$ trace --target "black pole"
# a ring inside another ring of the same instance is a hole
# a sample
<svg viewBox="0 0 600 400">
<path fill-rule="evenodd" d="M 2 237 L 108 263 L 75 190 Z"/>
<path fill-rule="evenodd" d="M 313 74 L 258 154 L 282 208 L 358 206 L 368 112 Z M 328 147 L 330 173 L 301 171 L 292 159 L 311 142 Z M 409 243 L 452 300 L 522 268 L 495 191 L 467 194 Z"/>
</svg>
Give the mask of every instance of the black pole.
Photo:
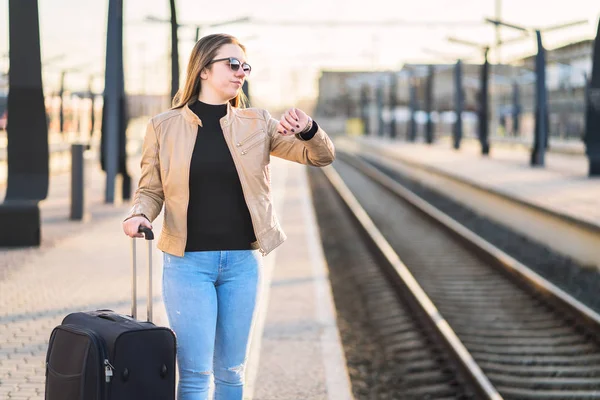
<svg viewBox="0 0 600 400">
<path fill-rule="evenodd" d="M 586 146 L 586 152 L 589 162 L 589 176 L 600 176 L 600 21 L 594 45 L 593 62 L 591 78 L 590 82 L 587 88 L 586 105 L 586 128 L 584 138 L 584 142 Z"/>
<path fill-rule="evenodd" d="M 85 207 L 85 163 L 84 158 L 85 144 L 71 144 L 71 201 L 70 220 L 83 220 L 86 212 Z"/>
<path fill-rule="evenodd" d="M 397 97 L 398 83 L 398 79 L 397 75 L 394 71 L 391 75 L 389 103 L 390 115 L 390 137 L 394 140 L 397 136 L 396 117 Z"/>
<path fill-rule="evenodd" d="M 179 88 L 179 66 L 178 43 L 178 26 L 177 21 L 175 0 L 170 0 L 171 20 L 171 87 L 171 99 L 174 98 Z"/>
<path fill-rule="evenodd" d="M 412 75 L 409 79 L 409 115 L 410 115 L 408 123 L 408 140 L 413 143 L 416 139 L 417 133 L 415 114 L 417 110 L 417 96 L 416 79 Z"/>
<path fill-rule="evenodd" d="M 199 42 L 198 41 L 200 37 L 200 26 L 196 26 L 195 33 L 195 42 Z"/>
<path fill-rule="evenodd" d="M 531 154 L 530 164 L 533 166 L 544 166 L 544 161 L 547 137 L 548 133 L 547 121 L 548 115 L 546 75 L 545 50 L 543 46 L 540 30 L 536 30 L 536 35 L 538 50 L 535 61 L 536 76 L 535 117 L 535 123 L 534 142 Z"/>
<path fill-rule="evenodd" d="M 118 171 L 122 178 L 122 198 L 125 200 L 129 200 L 131 196 L 131 178 L 127 171 L 127 154 L 126 150 L 127 138 L 126 134 L 129 117 L 128 118 L 127 100 L 125 90 L 125 83 L 122 52 L 123 54 L 123 47 L 121 41 L 121 63 L 118 86 L 119 94 L 119 111 L 120 115 L 119 124 L 119 141 L 118 145 L 119 150 Z"/>
<path fill-rule="evenodd" d="M 247 99 L 248 105 L 249 108 L 250 106 L 250 99 L 249 84 L 247 80 L 245 80 L 242 87 L 242 90 Z"/>
<path fill-rule="evenodd" d="M 91 140 L 92 140 L 95 127 L 95 95 L 93 91 L 93 78 L 94 77 L 90 76 L 88 84 L 88 94 L 90 98 L 91 103 L 90 108 L 91 108 L 90 115 L 90 132 L 89 139 L 90 137 L 90 142 L 87 146 L 91 145 Z"/>
<path fill-rule="evenodd" d="M 489 65 L 488 56 L 489 48 L 484 48 L 484 62 L 481 68 L 480 83 L 480 94 L 478 134 L 481 146 L 481 151 L 483 155 L 488 155 L 490 148 L 488 138 L 489 122 Z"/>
<path fill-rule="evenodd" d="M 464 100 L 463 88 L 462 81 L 462 60 L 457 60 L 455 67 L 455 109 L 456 121 L 454 125 L 453 136 L 453 145 L 454 149 L 459 149 L 463 133 L 462 117 Z"/>
<path fill-rule="evenodd" d="M 369 101 L 368 86 L 364 84 L 361 88 L 360 97 L 360 109 L 361 117 L 363 128 L 363 135 L 369 135 L 369 111 L 368 113 Z"/>
<path fill-rule="evenodd" d="M 351 119 L 352 117 L 353 102 L 351 94 L 351 89 L 346 85 L 344 88 L 343 94 L 342 98 L 344 111 L 346 119 Z"/>
<path fill-rule="evenodd" d="M 583 72 L 584 82 L 584 97 L 587 105 L 587 100 L 589 99 L 591 84 L 591 78 L 588 78 L 588 74 L 585 72 Z M 592 71 L 593 73 L 594 66 L 593 64 L 592 67 Z"/>
<path fill-rule="evenodd" d="M 513 136 L 517 137 L 520 136 L 520 115 L 521 111 L 520 96 L 520 91 L 519 86 L 517 82 L 513 82 L 513 87 L 512 85 L 513 93 L 513 103 L 512 112 Z"/>
<path fill-rule="evenodd" d="M 376 104 L 378 124 L 377 128 L 378 136 L 383 138 L 384 134 L 384 130 L 383 111 L 384 106 L 383 91 L 383 82 L 378 82 L 376 90 Z"/>
<path fill-rule="evenodd" d="M 66 71 L 62 70 L 64 71 L 61 71 L 60 86 L 59 93 L 60 100 L 59 107 L 59 132 L 64 135 L 64 91 L 65 81 Z"/>
<path fill-rule="evenodd" d="M 7 104 L 8 121 L 7 128 L 7 186 L 4 201 L 0 206 L 0 246 L 39 246 L 41 239 L 41 223 L 38 202 L 47 197 L 49 182 L 49 160 L 48 129 L 43 90 L 42 79 L 38 0 L 9 0 L 9 90 Z"/>
<path fill-rule="evenodd" d="M 43 200 L 47 197 L 49 182 L 49 154 L 47 121 L 42 81 L 38 5 L 38 0 L 9 0 L 9 91 L 7 103 L 8 122 L 7 127 L 7 160 L 8 174 L 5 200 Z"/>
<path fill-rule="evenodd" d="M 102 133 L 101 150 L 102 154 L 101 159 L 106 175 L 105 203 L 115 203 L 115 182 L 119 167 L 119 131 L 122 123 L 121 119 L 122 113 L 120 98 L 123 91 L 121 87 L 123 68 L 122 42 L 123 38 L 123 0 L 109 0 L 106 58 L 104 99 Z"/>
<path fill-rule="evenodd" d="M 428 73 L 426 86 L 425 105 L 427 115 L 426 130 L 426 143 L 431 144 L 434 140 L 434 128 L 432 118 L 433 101 L 434 71 L 434 66 L 429 64 L 428 69 Z"/>
</svg>

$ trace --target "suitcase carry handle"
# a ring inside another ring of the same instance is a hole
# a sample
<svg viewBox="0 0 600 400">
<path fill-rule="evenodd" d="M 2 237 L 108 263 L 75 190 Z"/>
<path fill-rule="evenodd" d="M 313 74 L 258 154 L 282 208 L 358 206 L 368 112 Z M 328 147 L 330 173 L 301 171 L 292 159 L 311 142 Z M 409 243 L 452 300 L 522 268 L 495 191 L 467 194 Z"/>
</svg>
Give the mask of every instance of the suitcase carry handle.
<svg viewBox="0 0 600 400">
<path fill-rule="evenodd" d="M 153 231 L 149 228 L 140 226 L 137 232 L 143 233 L 144 237 L 148 244 L 148 283 L 147 316 L 147 321 L 152 322 L 153 311 L 152 296 L 152 245 L 154 237 Z M 137 268 L 136 245 L 136 240 L 134 237 L 132 240 L 132 304 L 131 315 L 133 319 L 137 319 Z"/>
</svg>

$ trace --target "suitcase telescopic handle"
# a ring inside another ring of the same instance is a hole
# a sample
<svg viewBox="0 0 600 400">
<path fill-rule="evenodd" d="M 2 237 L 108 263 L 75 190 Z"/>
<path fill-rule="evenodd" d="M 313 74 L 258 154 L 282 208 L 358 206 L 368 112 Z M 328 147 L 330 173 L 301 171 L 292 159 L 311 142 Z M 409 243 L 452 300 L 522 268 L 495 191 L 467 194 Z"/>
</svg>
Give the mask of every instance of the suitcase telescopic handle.
<svg viewBox="0 0 600 400">
<path fill-rule="evenodd" d="M 143 233 L 148 245 L 148 287 L 147 291 L 148 295 L 147 300 L 147 321 L 152 322 L 152 313 L 153 309 L 152 294 L 152 245 L 154 237 L 153 231 L 149 228 L 140 226 L 138 232 Z M 136 240 L 134 237 L 132 240 L 132 295 L 131 314 L 132 318 L 137 319 L 137 268 L 136 245 Z"/>
<path fill-rule="evenodd" d="M 140 233 L 143 233 L 146 240 L 153 240 L 154 238 L 154 234 L 152 230 L 152 229 L 142 226 L 141 225 L 138 229 L 139 234 Z"/>
</svg>

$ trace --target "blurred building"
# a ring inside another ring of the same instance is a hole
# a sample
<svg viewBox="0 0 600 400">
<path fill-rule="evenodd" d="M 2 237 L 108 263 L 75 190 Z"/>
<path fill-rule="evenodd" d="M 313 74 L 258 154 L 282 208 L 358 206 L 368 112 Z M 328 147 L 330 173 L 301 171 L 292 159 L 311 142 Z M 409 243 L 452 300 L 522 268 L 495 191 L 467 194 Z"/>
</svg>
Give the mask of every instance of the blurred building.
<svg viewBox="0 0 600 400">
<path fill-rule="evenodd" d="M 587 85 L 591 77 L 593 48 L 594 40 L 583 40 L 552 49 L 547 51 L 547 77 L 546 81 L 548 92 L 549 104 L 550 136 L 566 139 L 578 139 L 582 137 L 585 127 L 585 107 Z M 515 61 L 515 63 L 523 66 L 533 71 L 535 63 L 535 56 L 529 56 Z M 523 104 L 534 104 L 534 92 L 532 88 L 524 92 Z"/>
<path fill-rule="evenodd" d="M 552 91 L 573 88 L 582 88 L 585 84 L 585 76 L 590 77 L 592 66 L 592 59 L 594 40 L 589 39 L 572 43 L 547 51 L 547 82 L 548 90 Z M 521 59 L 515 60 L 516 64 L 523 65 L 529 69 L 533 69 L 535 65 L 535 54 Z"/>
<path fill-rule="evenodd" d="M 369 130 L 375 129 L 373 121 L 378 119 L 377 102 L 383 106 L 383 122 L 388 123 L 393 112 L 396 122 L 403 124 L 409 119 L 410 85 L 414 85 L 416 94 L 417 125 L 427 120 L 426 92 L 430 66 L 425 64 L 406 64 L 398 71 L 341 71 L 323 70 L 320 75 L 316 114 L 321 118 L 325 118 L 343 131 L 345 119 L 360 118 L 361 114 L 370 116 Z M 592 68 L 593 40 L 583 40 L 547 51 L 547 81 L 550 115 L 550 135 L 559 138 L 580 138 L 584 131 L 586 87 Z M 534 126 L 535 91 L 535 54 L 512 61 L 509 65 L 491 65 L 489 78 L 490 102 L 491 135 L 508 135 L 532 138 Z M 454 114 L 455 92 L 454 64 L 433 64 L 432 119 L 436 124 L 437 134 L 449 134 L 456 118 Z M 475 131 L 481 81 L 481 64 L 463 63 L 463 80 L 465 135 L 472 135 Z M 512 116 L 516 107 L 520 112 L 520 126 L 517 132 L 513 132 Z M 390 110 L 390 104 L 395 97 L 396 109 Z"/>
</svg>

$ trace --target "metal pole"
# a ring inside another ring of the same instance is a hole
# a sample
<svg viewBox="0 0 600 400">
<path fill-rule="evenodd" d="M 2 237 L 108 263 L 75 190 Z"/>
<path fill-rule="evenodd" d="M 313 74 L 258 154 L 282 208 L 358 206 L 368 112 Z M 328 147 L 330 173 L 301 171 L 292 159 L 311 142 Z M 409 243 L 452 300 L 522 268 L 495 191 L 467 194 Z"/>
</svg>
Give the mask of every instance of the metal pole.
<svg viewBox="0 0 600 400">
<path fill-rule="evenodd" d="M 179 66 L 178 43 L 178 26 L 177 21 L 175 0 L 170 0 L 171 22 L 171 90 L 171 99 L 173 99 L 178 91 L 179 87 Z"/>
<path fill-rule="evenodd" d="M 85 202 L 85 192 L 84 194 L 85 183 L 84 178 L 85 174 L 84 155 L 85 145 L 81 144 L 71 144 L 71 205 L 70 220 L 83 220 L 85 212 L 84 208 Z"/>
<path fill-rule="evenodd" d="M 489 67 L 488 56 L 489 48 L 484 48 L 484 62 L 481 69 L 480 97 L 479 118 L 479 126 L 478 133 L 481 146 L 481 151 L 483 155 L 488 155 L 490 148 L 488 140 L 488 136 L 489 100 Z"/>
<path fill-rule="evenodd" d="M 369 135 L 369 116 L 368 109 L 369 105 L 368 86 L 364 84 L 361 88 L 360 97 L 360 106 L 361 118 L 363 126 L 363 131 L 364 135 Z"/>
<path fill-rule="evenodd" d="M 434 66 L 429 64 L 428 69 L 428 73 L 426 87 L 426 93 L 425 104 L 427 116 L 426 129 L 426 143 L 431 144 L 434 140 L 434 130 L 432 118 L 433 101 L 434 71 Z"/>
<path fill-rule="evenodd" d="M 408 140 L 413 143 L 416 139 L 417 133 L 415 114 L 417 109 L 417 95 L 416 80 L 412 75 L 409 79 L 409 107 L 410 111 L 408 135 Z"/>
<path fill-rule="evenodd" d="M 125 89 L 125 81 L 123 63 L 123 43 L 121 40 L 119 54 L 121 54 L 121 62 L 120 66 L 118 87 L 119 91 L 119 110 L 120 116 L 119 123 L 118 146 L 119 150 L 118 157 L 118 165 L 117 170 L 121 177 L 122 189 L 121 191 L 123 200 L 129 200 L 131 197 L 131 177 L 127 171 L 127 138 L 128 112 Z"/>
<path fill-rule="evenodd" d="M 39 246 L 41 242 L 41 223 L 38 202 L 47 197 L 49 182 L 49 163 L 48 130 L 43 91 L 40 46 L 39 16 L 37 0 L 9 0 L 9 90 L 7 102 L 8 125 L 7 130 L 7 185 L 4 200 L 0 207 L 0 247 L 29 246 Z"/>
<path fill-rule="evenodd" d="M 548 113 L 547 102 L 546 76 L 545 53 L 540 30 L 536 30 L 536 35 L 538 50 L 536 57 L 536 95 L 535 97 L 536 101 L 535 128 L 534 141 L 530 163 L 533 166 L 544 166 L 545 162 L 545 152 L 547 136 L 547 117 Z"/>
<path fill-rule="evenodd" d="M 351 89 L 346 85 L 345 85 L 342 97 L 343 106 L 346 119 L 348 119 L 352 118 L 352 110 L 353 102 L 351 94 L 350 95 Z"/>
<path fill-rule="evenodd" d="M 105 203 L 115 203 L 115 182 L 118 170 L 119 145 L 118 147 L 121 112 L 120 107 L 120 98 L 121 88 L 119 88 L 120 78 L 123 69 L 122 50 L 122 44 L 123 0 L 109 0 L 106 61 L 105 82 L 105 113 L 106 129 L 104 129 L 105 141 L 104 152 L 106 179 Z"/>
<path fill-rule="evenodd" d="M 59 107 L 59 132 L 64 135 L 64 90 L 66 71 L 63 70 L 61 73 L 60 83 L 59 96 L 60 100 Z"/>
<path fill-rule="evenodd" d="M 88 146 L 92 145 L 91 144 L 91 140 L 92 140 L 95 127 L 95 95 L 93 92 L 93 76 L 90 76 L 88 86 L 88 90 L 91 104 L 90 105 L 90 128 L 89 141 Z"/>
<path fill-rule="evenodd" d="M 383 84 L 380 80 L 377 85 L 376 92 L 376 101 L 377 115 L 378 123 L 377 130 L 379 138 L 384 136 L 383 106 L 384 108 L 383 91 Z"/>
<path fill-rule="evenodd" d="M 586 147 L 586 153 L 589 163 L 589 176 L 600 176 L 600 21 L 594 45 L 592 73 L 589 85 L 586 78 L 586 126 L 584 140 Z"/>
<path fill-rule="evenodd" d="M 513 136 L 517 137 L 520 136 L 520 114 L 521 110 L 520 97 L 520 91 L 518 83 L 515 81 L 513 84 L 513 103 L 512 112 Z"/>
<path fill-rule="evenodd" d="M 9 0 L 9 90 L 7 102 L 8 125 L 7 130 L 7 184 L 5 200 L 42 200 L 47 197 L 49 182 L 49 161 L 48 128 L 43 89 L 42 78 L 38 0 Z M 35 229 L 40 230 L 38 225 Z"/>
<path fill-rule="evenodd" d="M 250 106 L 250 97 L 249 88 L 249 84 L 247 80 L 245 80 L 242 87 L 242 90 L 247 99 L 248 103 L 248 106 Z"/>
<path fill-rule="evenodd" d="M 391 75 L 390 92 L 389 100 L 390 118 L 390 138 L 395 139 L 397 135 L 396 118 L 397 97 L 398 83 L 398 79 L 397 75 L 394 71 Z"/>
<path fill-rule="evenodd" d="M 587 103 L 590 93 L 591 80 L 592 79 L 588 78 L 588 74 L 585 72 L 583 72 L 584 84 L 584 97 Z M 592 69 L 594 68 L 593 66 Z"/>
<path fill-rule="evenodd" d="M 459 149 L 461 141 L 463 135 L 462 116 L 464 100 L 463 96 L 462 73 L 462 60 L 457 60 L 455 67 L 455 109 L 456 121 L 454 125 L 454 138 L 453 145 L 454 149 Z"/>
</svg>

